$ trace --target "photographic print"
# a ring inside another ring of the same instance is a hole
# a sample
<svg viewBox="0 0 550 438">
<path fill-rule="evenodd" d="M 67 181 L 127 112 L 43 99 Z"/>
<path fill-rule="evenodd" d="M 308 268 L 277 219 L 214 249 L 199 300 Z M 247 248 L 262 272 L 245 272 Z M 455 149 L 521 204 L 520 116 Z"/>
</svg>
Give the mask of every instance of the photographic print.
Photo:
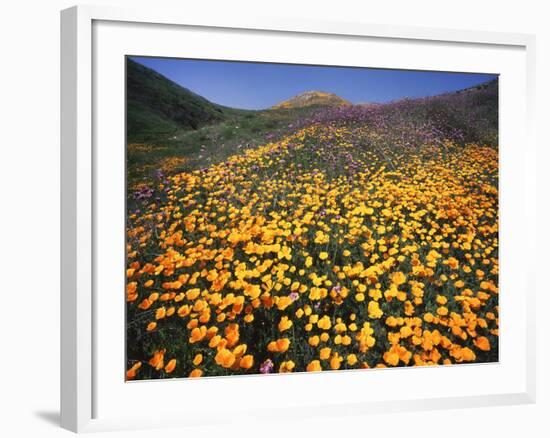
<svg viewBox="0 0 550 438">
<path fill-rule="evenodd" d="M 420 71 L 127 56 L 126 61 L 126 380 L 137 380 L 467 364 L 499 361 L 499 243 L 498 76 L 478 73 Z"/>
</svg>

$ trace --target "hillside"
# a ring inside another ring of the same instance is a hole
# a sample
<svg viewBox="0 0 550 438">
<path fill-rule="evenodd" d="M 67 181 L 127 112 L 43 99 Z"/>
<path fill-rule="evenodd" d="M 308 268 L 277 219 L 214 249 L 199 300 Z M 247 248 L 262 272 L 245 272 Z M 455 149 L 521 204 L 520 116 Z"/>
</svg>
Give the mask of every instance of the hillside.
<svg viewBox="0 0 550 438">
<path fill-rule="evenodd" d="M 407 143 L 414 144 L 413 140 L 420 132 L 418 126 L 423 125 L 431 131 L 431 136 L 444 138 L 455 141 L 463 145 L 469 142 L 477 142 L 494 146 L 498 145 L 498 81 L 494 80 L 471 87 L 434 96 L 415 98 L 405 98 L 388 103 L 373 105 L 356 105 L 348 107 L 325 107 L 320 109 L 308 120 L 303 124 L 314 123 L 348 125 L 365 124 L 375 126 L 386 139 L 396 134 L 395 142 L 401 142 L 408 137 Z M 395 130 L 391 129 L 393 124 L 404 125 L 399 133 Z"/>
<path fill-rule="evenodd" d="M 145 141 L 156 140 L 160 136 L 166 136 L 182 129 L 195 130 L 203 126 L 226 120 L 247 112 L 217 105 L 166 78 L 153 70 L 127 58 L 127 135 L 129 141 Z"/>
<path fill-rule="evenodd" d="M 494 80 L 471 87 L 422 99 L 414 99 L 412 106 L 417 106 L 419 111 L 423 112 L 422 116 L 431 121 L 442 133 L 451 138 L 459 133 L 462 142 L 480 142 L 496 146 L 498 142 L 498 104 L 499 100 L 498 93 L 498 80 Z"/>
<path fill-rule="evenodd" d="M 273 106 L 271 109 L 277 109 L 300 108 L 312 106 L 334 106 L 351 105 L 351 103 L 333 93 L 330 93 L 318 91 L 307 91 Z"/>
<path fill-rule="evenodd" d="M 463 144 L 474 142 L 490 145 L 498 145 L 498 81 L 493 81 L 469 88 L 431 97 L 408 99 L 382 104 L 364 104 L 352 105 L 330 93 L 306 92 L 268 110 L 258 111 L 246 111 L 219 106 L 172 82 L 151 70 L 129 60 L 128 69 L 128 132 L 127 161 L 128 181 L 130 187 L 149 182 L 152 175 L 159 170 L 166 174 L 192 170 L 218 163 L 233 155 L 279 139 L 307 126 L 322 124 L 351 127 L 361 125 L 371 126 L 372 133 L 381 136 L 394 144 L 416 145 L 431 137 L 444 138 Z M 371 141 L 363 137 L 360 141 Z M 399 131 L 394 126 L 402 126 Z"/>
<path fill-rule="evenodd" d="M 499 358 L 499 213 L 498 91 L 497 82 L 439 96 L 402 100 L 378 106 L 314 106 L 258 112 L 231 124 L 224 122 L 202 128 L 203 137 L 194 143 L 187 137 L 174 141 L 172 150 L 165 146 L 166 158 L 184 160 L 178 169 L 165 167 L 157 160 L 150 179 L 130 191 L 127 205 L 126 378 L 138 380 L 336 370 L 497 362 Z M 159 158 L 159 148 L 141 148 L 144 161 L 150 163 Z M 292 121 L 280 119 L 276 122 L 270 117 L 292 115 Z"/>
</svg>

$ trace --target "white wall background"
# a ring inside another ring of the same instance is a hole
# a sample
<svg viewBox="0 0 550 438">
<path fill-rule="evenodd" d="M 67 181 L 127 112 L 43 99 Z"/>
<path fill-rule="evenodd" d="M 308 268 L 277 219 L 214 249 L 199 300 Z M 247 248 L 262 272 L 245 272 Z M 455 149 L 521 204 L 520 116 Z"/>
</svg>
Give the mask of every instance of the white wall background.
<svg viewBox="0 0 550 438">
<path fill-rule="evenodd" d="M 59 10 L 74 5 L 72 0 L 27 1 L 4 3 L 0 19 L 0 157 L 0 435 L 7 437 L 54 437 L 71 435 L 58 428 L 59 380 L 59 149 Z M 99 4 L 165 7 L 224 12 L 229 19 L 241 13 L 327 20 L 356 21 L 512 32 L 537 33 L 537 121 L 539 148 L 538 162 L 540 219 L 538 254 L 526 254 L 538 267 L 538 400 L 536 405 L 462 410 L 375 415 L 360 418 L 320 419 L 289 423 L 278 417 L 260 430 L 237 423 L 226 428 L 224 437 L 269 436 L 372 436 L 405 434 L 409 437 L 437 434 L 449 437 L 480 436 L 540 436 L 549 432 L 550 386 L 547 369 L 549 364 L 547 310 L 550 303 L 547 276 L 550 258 L 546 250 L 550 242 L 544 227 L 549 208 L 543 204 L 549 185 L 550 146 L 545 136 L 548 122 L 550 63 L 550 31 L 545 2 L 533 0 L 517 2 L 466 0 L 452 2 L 395 0 L 373 2 L 344 0 L 334 1 L 278 0 L 270 2 L 240 0 L 188 2 L 181 0 L 157 0 L 150 2 L 139 0 L 95 1 Z M 151 436 L 153 431 L 109 433 L 108 437 Z M 206 426 L 191 433 L 203 436 L 220 436 L 220 430 Z M 192 431 L 161 430 L 158 434 L 173 436 Z"/>
</svg>

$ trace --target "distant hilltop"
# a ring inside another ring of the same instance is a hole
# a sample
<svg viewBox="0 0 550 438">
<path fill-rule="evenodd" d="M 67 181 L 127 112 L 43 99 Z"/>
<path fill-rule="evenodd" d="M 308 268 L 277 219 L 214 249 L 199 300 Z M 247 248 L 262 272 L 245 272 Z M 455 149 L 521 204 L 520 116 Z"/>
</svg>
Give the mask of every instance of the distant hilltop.
<svg viewBox="0 0 550 438">
<path fill-rule="evenodd" d="M 350 105 L 352 103 L 340 97 L 333 93 L 318 91 L 307 91 L 275 105 L 270 109 L 277 109 L 298 108 L 310 106 L 335 106 Z"/>
</svg>

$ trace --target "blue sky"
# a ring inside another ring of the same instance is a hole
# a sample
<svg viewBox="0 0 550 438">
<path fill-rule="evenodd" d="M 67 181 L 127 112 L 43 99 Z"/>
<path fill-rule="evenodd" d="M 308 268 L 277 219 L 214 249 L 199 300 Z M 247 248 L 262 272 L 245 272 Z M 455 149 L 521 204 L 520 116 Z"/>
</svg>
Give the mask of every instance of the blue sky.
<svg viewBox="0 0 550 438">
<path fill-rule="evenodd" d="M 495 75 L 481 74 L 412 71 L 362 68 L 309 66 L 298 65 L 177 59 L 173 58 L 130 57 L 134 60 L 155 70 L 166 77 L 215 103 L 235 108 L 250 109 L 264 109 L 305 91 L 316 90 L 334 93 L 354 103 L 373 102 L 386 102 L 405 97 L 417 97 L 435 95 L 468 87 L 493 79 Z"/>
</svg>

